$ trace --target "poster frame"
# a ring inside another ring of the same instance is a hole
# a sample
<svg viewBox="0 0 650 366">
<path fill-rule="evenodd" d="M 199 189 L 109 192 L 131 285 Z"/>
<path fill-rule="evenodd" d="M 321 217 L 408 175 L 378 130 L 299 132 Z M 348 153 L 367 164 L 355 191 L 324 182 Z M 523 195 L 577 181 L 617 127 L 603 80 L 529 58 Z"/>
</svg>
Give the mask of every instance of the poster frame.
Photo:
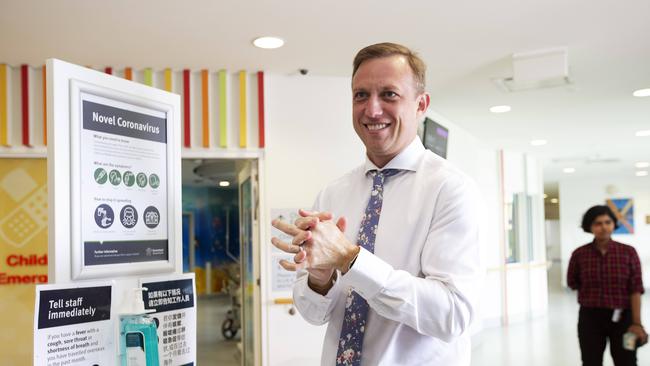
<svg viewBox="0 0 650 366">
<path fill-rule="evenodd" d="M 48 69 L 48 168 L 50 233 L 49 238 L 49 252 L 53 253 L 48 275 L 56 283 L 90 279 L 123 277 L 180 272 L 182 267 L 182 249 L 178 242 L 181 236 L 180 220 L 175 219 L 181 215 L 180 146 L 180 96 L 164 91 L 51 58 L 47 63 Z M 79 156 L 83 123 L 81 119 L 81 96 L 85 93 L 164 113 L 166 117 L 167 139 L 166 145 L 167 207 L 167 260 L 144 262 L 86 265 L 84 261 L 83 241 L 81 223 L 81 193 L 79 175 L 81 160 Z"/>
</svg>

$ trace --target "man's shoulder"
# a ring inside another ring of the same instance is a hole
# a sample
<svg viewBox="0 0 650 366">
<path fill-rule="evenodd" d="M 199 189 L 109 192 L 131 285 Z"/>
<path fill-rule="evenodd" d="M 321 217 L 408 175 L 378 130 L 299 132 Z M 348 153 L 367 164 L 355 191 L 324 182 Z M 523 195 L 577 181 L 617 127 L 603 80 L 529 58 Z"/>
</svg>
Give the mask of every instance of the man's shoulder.
<svg viewBox="0 0 650 366">
<path fill-rule="evenodd" d="M 424 175 L 442 183 L 449 183 L 454 186 L 463 186 L 475 188 L 475 184 L 474 180 L 452 163 L 428 150 L 426 150 L 422 157 L 419 168 L 419 172 Z"/>
</svg>

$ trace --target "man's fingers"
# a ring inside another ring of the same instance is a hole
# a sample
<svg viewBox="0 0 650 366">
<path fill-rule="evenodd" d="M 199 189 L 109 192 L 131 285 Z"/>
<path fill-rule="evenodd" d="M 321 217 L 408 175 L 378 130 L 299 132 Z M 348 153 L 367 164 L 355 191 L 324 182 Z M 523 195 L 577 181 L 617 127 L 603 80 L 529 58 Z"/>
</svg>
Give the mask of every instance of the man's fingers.
<svg viewBox="0 0 650 366">
<path fill-rule="evenodd" d="M 271 238 L 271 243 L 277 248 L 285 252 L 290 253 L 296 253 L 300 252 L 300 248 L 299 246 L 284 242 L 279 239 L 275 237 Z"/>
<path fill-rule="evenodd" d="M 309 211 L 303 209 L 299 209 L 299 215 L 303 217 L 317 217 L 319 220 L 324 221 L 332 219 L 333 217 L 332 213 L 328 212 Z"/>
<path fill-rule="evenodd" d="M 341 232 L 345 232 L 347 224 L 345 217 L 341 216 L 337 221 L 336 225 L 339 229 Z"/>
<path fill-rule="evenodd" d="M 299 234 L 302 231 L 295 226 L 285 221 L 278 219 L 276 219 L 272 221 L 272 226 L 288 235 L 295 236 Z"/>
<path fill-rule="evenodd" d="M 279 263 L 285 270 L 292 271 L 296 271 L 305 267 L 303 263 L 296 264 L 298 263 L 293 263 L 289 261 L 282 259 Z"/>
<path fill-rule="evenodd" d="M 312 235 L 311 231 L 302 231 L 297 235 L 293 238 L 292 243 L 295 246 L 299 246 L 303 244 L 305 242 L 311 239 Z"/>
<path fill-rule="evenodd" d="M 298 264 L 303 262 L 306 258 L 306 251 L 302 250 L 300 250 L 294 257 L 294 262 Z"/>
<path fill-rule="evenodd" d="M 302 217 L 295 220 L 294 224 L 298 229 L 303 230 L 309 230 L 313 228 L 318 224 L 319 220 L 317 217 Z"/>
</svg>

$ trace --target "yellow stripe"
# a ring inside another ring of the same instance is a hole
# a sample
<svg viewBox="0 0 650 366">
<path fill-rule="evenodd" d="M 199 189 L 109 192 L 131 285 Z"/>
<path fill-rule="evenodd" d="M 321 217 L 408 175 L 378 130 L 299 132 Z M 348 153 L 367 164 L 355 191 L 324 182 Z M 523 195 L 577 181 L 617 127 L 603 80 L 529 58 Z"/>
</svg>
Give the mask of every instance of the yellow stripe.
<svg viewBox="0 0 650 366">
<path fill-rule="evenodd" d="M 203 147 L 209 148 L 209 102 L 208 79 L 208 70 L 201 70 L 202 86 L 202 139 Z"/>
<path fill-rule="evenodd" d="M 240 115 L 240 129 L 239 133 L 240 137 L 240 147 L 245 148 L 246 144 L 247 131 L 246 129 L 247 125 L 246 104 L 246 71 L 240 71 L 239 75 L 239 79 Z"/>
<path fill-rule="evenodd" d="M 227 98 L 226 81 L 227 75 L 225 70 L 221 70 L 219 73 L 219 94 L 220 128 L 220 147 L 226 148 L 228 144 L 227 141 L 227 108 Z"/>
<path fill-rule="evenodd" d="M 144 84 L 149 86 L 153 86 L 153 80 L 152 69 L 150 68 L 146 68 L 144 71 Z"/>
<path fill-rule="evenodd" d="M 171 69 L 168 68 L 164 70 L 164 74 L 165 84 L 164 89 L 169 92 L 173 91 L 172 90 L 172 74 Z"/>
<path fill-rule="evenodd" d="M 0 145 L 8 146 L 8 121 L 7 114 L 8 116 L 7 107 L 7 64 L 0 64 Z"/>
</svg>

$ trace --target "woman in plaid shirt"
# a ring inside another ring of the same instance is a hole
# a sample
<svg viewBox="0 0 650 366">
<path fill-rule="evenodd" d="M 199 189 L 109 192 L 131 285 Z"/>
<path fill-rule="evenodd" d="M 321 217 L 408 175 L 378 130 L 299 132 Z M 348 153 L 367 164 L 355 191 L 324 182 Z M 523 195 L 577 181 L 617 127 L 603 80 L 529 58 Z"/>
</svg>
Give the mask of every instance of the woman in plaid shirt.
<svg viewBox="0 0 650 366">
<path fill-rule="evenodd" d="M 594 240 L 590 243 L 577 248 L 572 254 L 568 268 L 567 277 L 568 287 L 578 291 L 578 301 L 580 305 L 578 328 L 579 343 L 584 366 L 602 366 L 603 354 L 608 338 L 610 343 L 610 352 L 616 366 L 636 365 L 636 350 L 631 351 L 623 349 L 623 334 L 627 332 L 635 333 L 639 345 L 647 342 L 648 336 L 641 323 L 641 295 L 644 291 L 642 280 L 640 261 L 635 249 L 631 246 L 613 241 L 611 235 L 617 226 L 617 218 L 608 206 L 593 206 L 585 213 L 582 222 L 582 228 L 585 232 L 594 234 Z"/>
</svg>

